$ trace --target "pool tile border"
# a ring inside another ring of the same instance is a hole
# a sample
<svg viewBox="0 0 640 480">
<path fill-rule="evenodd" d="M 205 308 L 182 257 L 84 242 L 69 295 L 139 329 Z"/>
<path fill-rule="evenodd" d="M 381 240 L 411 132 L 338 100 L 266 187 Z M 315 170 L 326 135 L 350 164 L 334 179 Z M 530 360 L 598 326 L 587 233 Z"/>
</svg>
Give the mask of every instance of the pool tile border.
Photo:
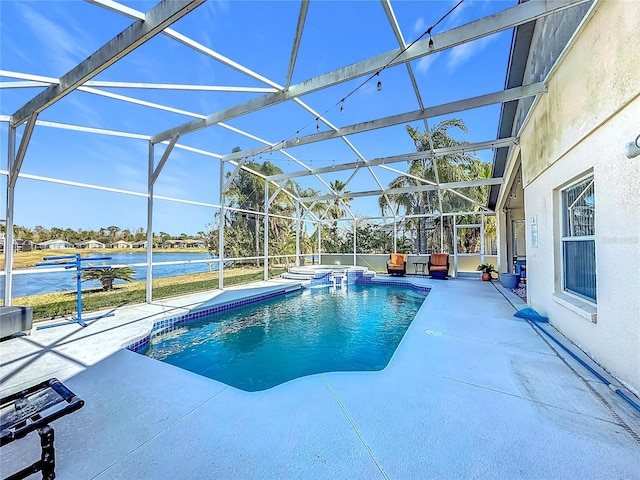
<svg viewBox="0 0 640 480">
<path fill-rule="evenodd" d="M 284 295 L 292 290 L 283 289 L 275 291 L 213 306 L 204 309 L 191 311 L 187 314 L 154 322 L 150 332 L 142 338 L 126 346 L 125 349 L 135 352 L 139 352 L 147 348 L 153 338 L 157 336 L 171 332 L 180 326 L 198 319 L 214 314 L 233 309 L 253 303 L 264 301 L 273 298 Z"/>
<path fill-rule="evenodd" d="M 146 350 L 153 338 L 173 331 L 184 324 L 191 322 L 210 315 L 233 309 L 254 303 L 263 301 L 290 293 L 292 289 L 284 289 L 275 291 L 213 306 L 204 309 L 191 311 L 187 314 L 176 317 L 160 320 L 154 323 L 149 333 L 140 339 L 126 346 L 126 349 L 137 353 Z M 353 276 L 348 272 L 349 277 L 348 284 L 353 284 L 357 283 L 364 284 L 408 287 L 423 292 L 428 293 L 431 289 L 426 286 L 418 285 L 412 282 L 404 280 L 382 280 L 369 275 L 365 275 L 361 272 L 353 272 Z M 327 274 L 322 276 L 315 285 L 330 286 L 330 283 L 325 281 L 331 275 Z"/>
</svg>

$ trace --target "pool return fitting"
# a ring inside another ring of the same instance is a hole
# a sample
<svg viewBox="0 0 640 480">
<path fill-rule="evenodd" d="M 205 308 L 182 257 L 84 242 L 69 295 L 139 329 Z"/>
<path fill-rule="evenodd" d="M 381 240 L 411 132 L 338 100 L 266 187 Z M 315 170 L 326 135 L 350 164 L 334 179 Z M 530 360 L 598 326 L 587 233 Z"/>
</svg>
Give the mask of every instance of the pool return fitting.
<svg viewBox="0 0 640 480">
<path fill-rule="evenodd" d="M 330 277 L 334 288 L 346 288 L 347 284 L 347 273 L 346 271 L 343 271 L 339 272 L 333 272 Z"/>
</svg>

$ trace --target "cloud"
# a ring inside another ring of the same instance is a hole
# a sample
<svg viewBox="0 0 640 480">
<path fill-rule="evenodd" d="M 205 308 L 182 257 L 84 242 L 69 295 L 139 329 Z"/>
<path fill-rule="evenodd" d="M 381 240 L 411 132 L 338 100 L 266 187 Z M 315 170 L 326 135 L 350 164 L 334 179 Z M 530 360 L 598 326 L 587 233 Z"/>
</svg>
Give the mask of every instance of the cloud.
<svg viewBox="0 0 640 480">
<path fill-rule="evenodd" d="M 447 29 L 450 25 L 459 24 L 458 22 L 462 23 L 463 13 L 471 7 L 476 3 L 472 0 L 467 0 L 458 6 L 446 19 Z M 451 7 L 452 7 L 459 2 L 456 0 L 451 0 Z"/>
<path fill-rule="evenodd" d="M 455 47 L 450 51 L 446 67 L 449 73 L 453 72 L 471 58 L 484 50 L 490 43 L 494 41 L 495 36 L 491 36 L 487 37 L 484 37 L 475 41 L 462 44 Z"/>
<path fill-rule="evenodd" d="M 413 28 L 413 32 L 416 34 L 421 34 L 425 32 L 428 27 L 423 17 L 419 17 L 415 22 Z"/>
<path fill-rule="evenodd" d="M 425 75 L 427 74 L 431 66 L 436 59 L 436 55 L 432 54 L 421 58 L 416 62 L 415 66 L 418 73 Z"/>
<path fill-rule="evenodd" d="M 38 11 L 32 8 L 25 3 L 20 2 L 18 8 L 26 26 L 30 29 L 33 37 L 39 41 L 43 48 L 51 52 L 50 58 L 56 59 L 54 67 L 60 75 L 64 74 L 88 56 L 89 52 L 82 46 L 86 44 L 82 39 L 76 38 L 71 35 L 62 27 L 54 21 L 48 19 Z"/>
</svg>

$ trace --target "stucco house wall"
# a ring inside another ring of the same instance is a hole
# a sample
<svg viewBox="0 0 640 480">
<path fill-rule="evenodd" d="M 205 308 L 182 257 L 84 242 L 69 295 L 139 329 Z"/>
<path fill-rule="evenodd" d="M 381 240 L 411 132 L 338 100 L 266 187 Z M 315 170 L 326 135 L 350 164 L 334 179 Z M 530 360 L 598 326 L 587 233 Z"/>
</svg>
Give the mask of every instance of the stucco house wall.
<svg viewBox="0 0 640 480">
<path fill-rule="evenodd" d="M 550 319 L 551 323 L 636 393 L 640 391 L 640 156 L 629 160 L 624 154 L 625 144 L 640 135 L 640 70 L 638 66 L 637 40 L 640 29 L 640 8 L 628 8 L 628 2 L 602 1 L 597 3 L 591 15 L 550 75 L 547 92 L 535 103 L 520 135 L 520 144 L 527 223 L 527 275 L 528 301 L 533 308 Z M 593 172 L 596 198 L 595 230 L 597 306 L 562 292 L 562 233 L 561 190 L 582 176 Z M 531 218 L 537 218 L 538 246 L 531 246 Z"/>
</svg>

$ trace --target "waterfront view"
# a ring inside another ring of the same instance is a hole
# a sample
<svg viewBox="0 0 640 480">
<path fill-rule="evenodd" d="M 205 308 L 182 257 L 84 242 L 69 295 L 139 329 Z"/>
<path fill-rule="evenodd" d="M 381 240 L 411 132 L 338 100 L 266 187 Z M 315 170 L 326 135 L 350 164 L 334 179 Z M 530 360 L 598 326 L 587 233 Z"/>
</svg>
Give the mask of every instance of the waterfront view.
<svg viewBox="0 0 640 480">
<path fill-rule="evenodd" d="M 36 267 L 43 272 L 19 274 L 20 270 L 16 270 L 16 274 L 13 278 L 13 296 L 18 297 L 49 293 L 76 290 L 76 280 L 75 269 L 60 271 L 46 272 L 52 267 Z M 163 265 L 153 266 L 153 278 L 159 278 L 217 270 L 218 265 L 208 252 L 153 252 L 153 262 L 191 262 L 210 259 L 211 263 L 190 263 Z M 138 265 L 146 263 L 146 251 L 128 253 L 82 253 L 83 257 L 94 256 L 99 257 L 110 256 L 111 260 L 103 260 L 94 262 L 98 265 L 128 265 L 136 272 L 135 281 L 146 280 L 146 265 Z M 82 283 L 83 289 L 100 287 L 100 281 L 87 281 Z M 42 257 L 57 255 L 56 251 L 42 251 Z M 0 280 L 0 287 L 4 289 L 4 275 Z"/>
</svg>

